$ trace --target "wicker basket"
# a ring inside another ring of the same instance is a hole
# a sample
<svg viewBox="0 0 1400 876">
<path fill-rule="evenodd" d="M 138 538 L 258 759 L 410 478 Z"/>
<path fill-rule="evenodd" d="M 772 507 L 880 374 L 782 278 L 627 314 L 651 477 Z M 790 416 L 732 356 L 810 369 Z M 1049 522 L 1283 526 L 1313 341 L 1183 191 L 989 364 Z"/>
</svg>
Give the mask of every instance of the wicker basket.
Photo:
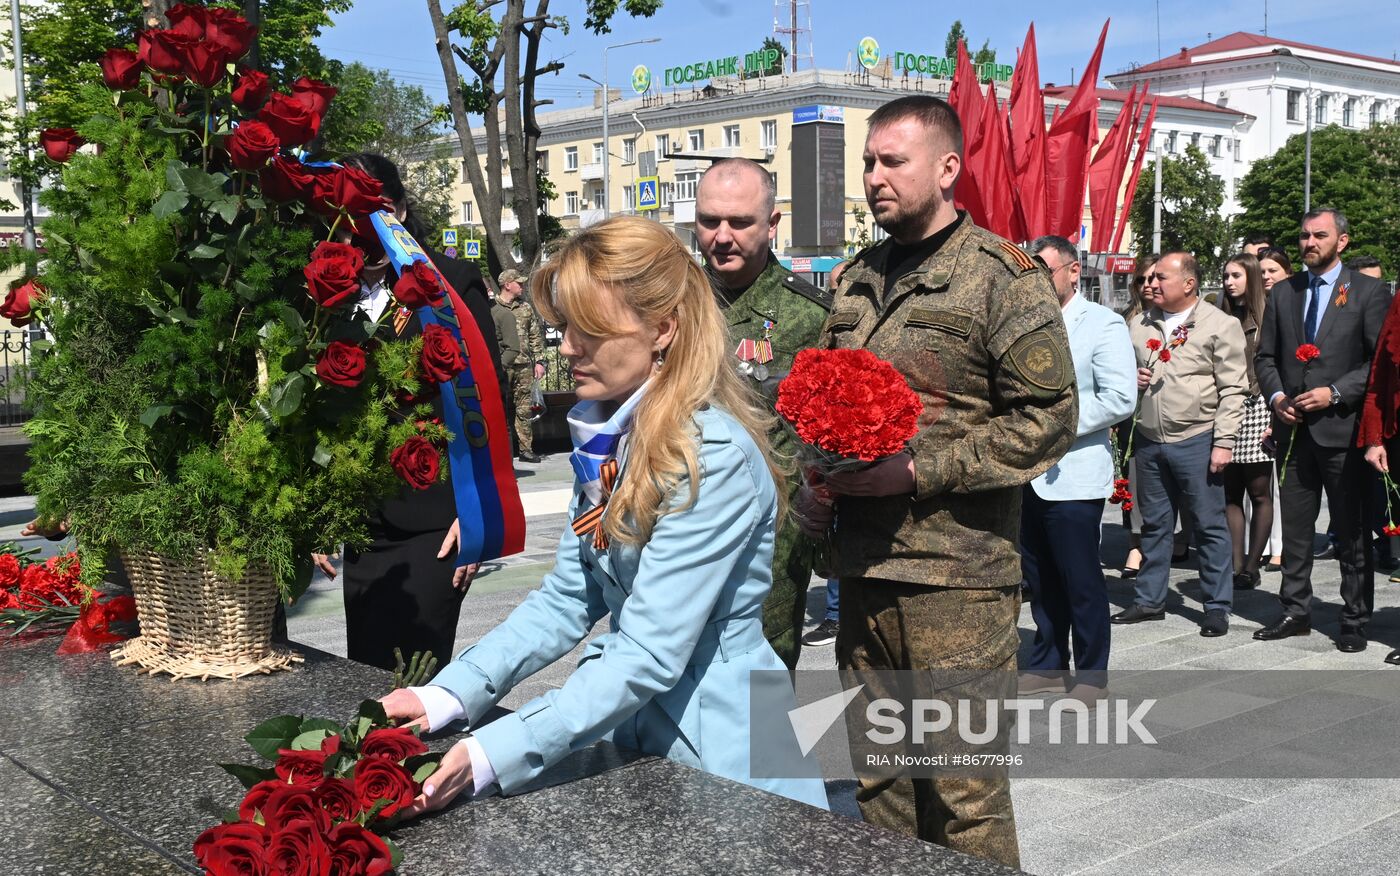
<svg viewBox="0 0 1400 876">
<path fill-rule="evenodd" d="M 232 581 L 210 569 L 206 553 L 201 552 L 190 562 L 133 550 L 122 555 L 135 594 L 141 634 L 113 652 L 112 658 L 120 665 L 135 664 L 150 674 L 167 673 L 177 678 L 231 678 L 286 669 L 303 658 L 286 647 L 275 647 L 271 641 L 278 586 L 266 570 L 249 569 L 239 581 Z"/>
</svg>

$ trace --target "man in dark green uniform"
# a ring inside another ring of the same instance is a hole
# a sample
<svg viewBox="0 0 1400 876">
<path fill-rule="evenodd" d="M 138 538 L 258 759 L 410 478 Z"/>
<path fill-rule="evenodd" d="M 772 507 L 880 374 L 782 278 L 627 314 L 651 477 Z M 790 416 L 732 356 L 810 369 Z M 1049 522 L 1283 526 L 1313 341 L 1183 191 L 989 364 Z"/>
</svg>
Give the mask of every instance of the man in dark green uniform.
<svg viewBox="0 0 1400 876">
<path fill-rule="evenodd" d="M 1020 573 L 1018 550 L 1021 487 L 1056 463 L 1076 438 L 1077 398 L 1066 332 L 1048 272 L 1016 246 L 980 228 L 954 207 L 953 194 L 962 163 L 962 132 L 957 116 L 941 99 L 919 95 L 889 102 L 870 116 L 864 154 L 864 185 L 872 216 L 890 238 L 858 254 L 842 277 L 822 342 L 829 348 L 867 348 L 897 368 L 922 401 L 920 429 L 905 451 L 858 472 L 830 476 L 826 483 L 836 498 L 833 563 L 840 582 L 840 627 L 836 645 L 838 665 L 861 682 L 886 669 L 934 679 L 945 701 L 1014 698 Z M 921 776 L 860 768 L 857 800 L 867 821 L 1015 867 L 1019 857 L 1007 769 Z M 826 533 L 832 511 L 810 488 L 800 492 L 795 513 L 806 531 Z M 1005 754 L 1004 735 L 986 751 Z"/>
<path fill-rule="evenodd" d="M 782 266 L 770 248 L 782 214 L 775 209 L 775 188 L 771 175 L 752 160 L 735 158 L 716 161 L 699 180 L 696 203 L 696 233 L 716 294 L 727 317 L 735 367 L 758 387 L 771 406 L 776 401 L 776 384 L 787 375 L 797 351 L 815 346 L 830 309 L 830 295 L 802 280 Z M 764 634 L 787 666 L 795 669 L 801 647 L 799 640 L 805 614 L 806 595 L 812 572 L 815 544 L 799 532 L 790 514 L 776 529 L 772 590 L 764 605 Z M 797 445 L 788 430 L 778 427 L 771 435 L 774 452 L 783 457 L 794 457 Z M 802 477 L 795 463 L 789 485 L 789 500 L 793 497 Z"/>
<path fill-rule="evenodd" d="M 498 342 L 508 377 L 513 408 L 514 431 L 519 460 L 529 463 L 537 463 L 541 460 L 533 451 L 533 428 L 531 406 L 531 392 L 533 381 L 540 379 L 545 375 L 543 336 L 540 319 L 524 295 L 525 277 L 512 268 L 500 273 L 498 280 L 500 290 L 492 310 Z"/>
</svg>

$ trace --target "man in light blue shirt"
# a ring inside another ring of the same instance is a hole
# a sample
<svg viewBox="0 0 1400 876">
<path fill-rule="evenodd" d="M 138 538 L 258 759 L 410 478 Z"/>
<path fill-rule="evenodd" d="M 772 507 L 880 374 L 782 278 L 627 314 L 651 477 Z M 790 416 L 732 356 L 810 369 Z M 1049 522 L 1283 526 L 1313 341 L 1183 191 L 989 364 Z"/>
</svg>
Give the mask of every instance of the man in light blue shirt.
<svg viewBox="0 0 1400 876">
<path fill-rule="evenodd" d="M 1099 557 L 1101 520 L 1105 498 L 1111 494 L 1115 472 L 1108 428 L 1132 415 L 1136 399 L 1136 363 L 1126 323 L 1110 309 L 1088 301 L 1077 292 L 1080 268 L 1077 250 L 1064 237 L 1048 236 L 1036 240 L 1031 248 L 1048 266 L 1065 321 L 1076 376 L 1079 406 L 1076 442 L 1058 463 L 1024 488 L 1021 531 L 1022 573 L 1030 588 L 1031 608 L 1037 629 L 1031 656 L 1020 668 L 1024 671 L 1046 673 L 1069 670 L 1072 652 L 1075 670 L 1086 683 L 1099 687 L 1108 664 L 1110 638 L 1109 605 Z M 1035 679 L 1024 679 L 1022 692 L 1057 688 L 1061 682 L 1045 677 L 1042 685 Z"/>
</svg>

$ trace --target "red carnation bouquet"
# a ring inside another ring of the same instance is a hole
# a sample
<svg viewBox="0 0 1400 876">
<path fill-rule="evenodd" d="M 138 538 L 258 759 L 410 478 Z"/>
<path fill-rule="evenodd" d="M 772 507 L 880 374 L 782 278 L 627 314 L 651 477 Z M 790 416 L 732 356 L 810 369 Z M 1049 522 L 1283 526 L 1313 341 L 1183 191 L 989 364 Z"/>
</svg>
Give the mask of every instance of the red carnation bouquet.
<svg viewBox="0 0 1400 876">
<path fill-rule="evenodd" d="M 365 700 L 349 723 L 284 714 L 261 723 L 245 737 L 250 746 L 273 766 L 220 765 L 248 789 L 239 805 L 218 825 L 205 830 L 194 842 L 194 856 L 207 876 L 258 873 L 305 873 L 386 876 L 401 862 L 402 852 L 384 835 L 419 794 L 422 782 L 437 769 L 441 756 L 431 753 L 412 728 L 393 726 L 377 700 Z"/>
<path fill-rule="evenodd" d="M 789 375 L 779 383 L 776 410 L 803 443 L 803 461 L 809 471 L 825 474 L 860 469 L 903 450 L 918 431 L 918 420 L 923 408 L 920 399 L 894 367 L 865 349 L 809 350 L 798 352 Z"/>
<path fill-rule="evenodd" d="M 37 548 L 26 549 L 13 542 L 0 544 L 0 626 L 9 627 L 12 635 L 18 635 L 36 627 L 70 627 L 57 653 L 66 654 L 86 652 L 127 638 L 130 630 L 120 627 L 135 621 L 135 605 L 131 596 L 95 592 L 80 582 L 81 566 L 77 552 L 72 551 L 39 561 Z"/>
</svg>

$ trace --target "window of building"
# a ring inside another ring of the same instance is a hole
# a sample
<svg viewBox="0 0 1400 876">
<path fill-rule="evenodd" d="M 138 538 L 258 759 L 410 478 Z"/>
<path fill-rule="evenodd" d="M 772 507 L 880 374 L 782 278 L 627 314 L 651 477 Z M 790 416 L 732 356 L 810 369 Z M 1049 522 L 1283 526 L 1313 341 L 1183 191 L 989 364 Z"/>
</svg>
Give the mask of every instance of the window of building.
<svg viewBox="0 0 1400 876">
<path fill-rule="evenodd" d="M 703 129 L 693 129 L 688 131 L 687 141 L 688 139 L 688 150 L 694 152 L 703 150 L 705 148 L 704 133 Z"/>
<path fill-rule="evenodd" d="M 776 194 L 778 187 L 778 175 L 776 171 L 770 171 L 769 174 L 772 181 L 773 186 L 776 198 Z"/>
<path fill-rule="evenodd" d="M 575 146 L 565 147 L 565 171 L 578 171 L 579 163 L 578 147 Z"/>
<path fill-rule="evenodd" d="M 679 200 L 694 200 L 696 196 L 696 190 L 700 175 L 699 171 L 676 174 L 674 190 L 674 199 Z"/>
<path fill-rule="evenodd" d="M 1373 127 L 1380 123 L 1380 114 L 1381 106 L 1380 101 L 1373 101 L 1370 107 L 1369 114 L 1369 125 Z"/>
<path fill-rule="evenodd" d="M 1211 157 L 1220 158 L 1223 139 L 1222 135 L 1217 134 L 1212 137 L 1209 146 L 1209 153 Z"/>
<path fill-rule="evenodd" d="M 549 153 L 545 150 L 539 150 L 537 153 L 537 169 L 539 174 L 547 174 L 549 171 Z"/>
<path fill-rule="evenodd" d="M 736 148 L 740 146 L 740 125 L 728 125 L 723 128 L 724 146 L 727 148 Z"/>
<path fill-rule="evenodd" d="M 1197 132 L 1190 135 L 1190 145 L 1196 149 L 1200 148 L 1201 133 Z"/>
<path fill-rule="evenodd" d="M 636 138 L 628 138 L 623 140 L 623 162 L 628 165 L 636 162 Z"/>
<path fill-rule="evenodd" d="M 602 142 L 596 142 L 592 144 L 592 164 L 601 164 L 604 159 L 604 150 Z"/>
<path fill-rule="evenodd" d="M 656 159 L 659 161 L 668 160 L 666 156 L 671 151 L 669 134 L 656 134 L 655 140 Z"/>
<path fill-rule="evenodd" d="M 1327 124 L 1328 104 L 1328 97 L 1325 95 L 1318 95 L 1315 104 L 1314 124 L 1323 125 Z"/>
<path fill-rule="evenodd" d="M 461 220 L 463 224 L 472 224 L 474 221 L 474 210 L 472 202 L 461 202 Z"/>
<path fill-rule="evenodd" d="M 565 194 L 566 208 L 566 215 L 576 215 L 579 211 L 579 197 L 577 191 L 570 191 Z"/>
<path fill-rule="evenodd" d="M 658 192 L 659 200 L 659 206 L 664 209 L 670 206 L 671 202 L 674 198 L 675 185 L 671 182 L 664 182 L 660 184 Z"/>
<path fill-rule="evenodd" d="M 1354 127 L 1355 123 L 1355 108 L 1357 102 L 1355 98 L 1349 98 L 1343 102 L 1342 123 L 1344 127 Z"/>
<path fill-rule="evenodd" d="M 761 123 L 761 148 L 768 150 L 772 150 L 776 149 L 777 143 L 777 120 L 766 120 Z"/>
<path fill-rule="evenodd" d="M 469 184 L 470 178 L 469 178 L 467 162 L 464 160 L 460 162 L 460 179 L 462 184 Z"/>
<path fill-rule="evenodd" d="M 1301 106 L 1302 92 L 1295 89 L 1291 89 L 1287 91 L 1287 119 L 1290 121 L 1302 121 Z"/>
<path fill-rule="evenodd" d="M 1242 145 L 1240 139 L 1237 138 L 1233 140 L 1233 153 L 1235 161 L 1238 162 L 1242 161 Z"/>
<path fill-rule="evenodd" d="M 628 211 L 635 211 L 636 207 L 636 189 L 635 185 L 626 185 L 623 187 L 624 197 L 624 209 Z"/>
</svg>

